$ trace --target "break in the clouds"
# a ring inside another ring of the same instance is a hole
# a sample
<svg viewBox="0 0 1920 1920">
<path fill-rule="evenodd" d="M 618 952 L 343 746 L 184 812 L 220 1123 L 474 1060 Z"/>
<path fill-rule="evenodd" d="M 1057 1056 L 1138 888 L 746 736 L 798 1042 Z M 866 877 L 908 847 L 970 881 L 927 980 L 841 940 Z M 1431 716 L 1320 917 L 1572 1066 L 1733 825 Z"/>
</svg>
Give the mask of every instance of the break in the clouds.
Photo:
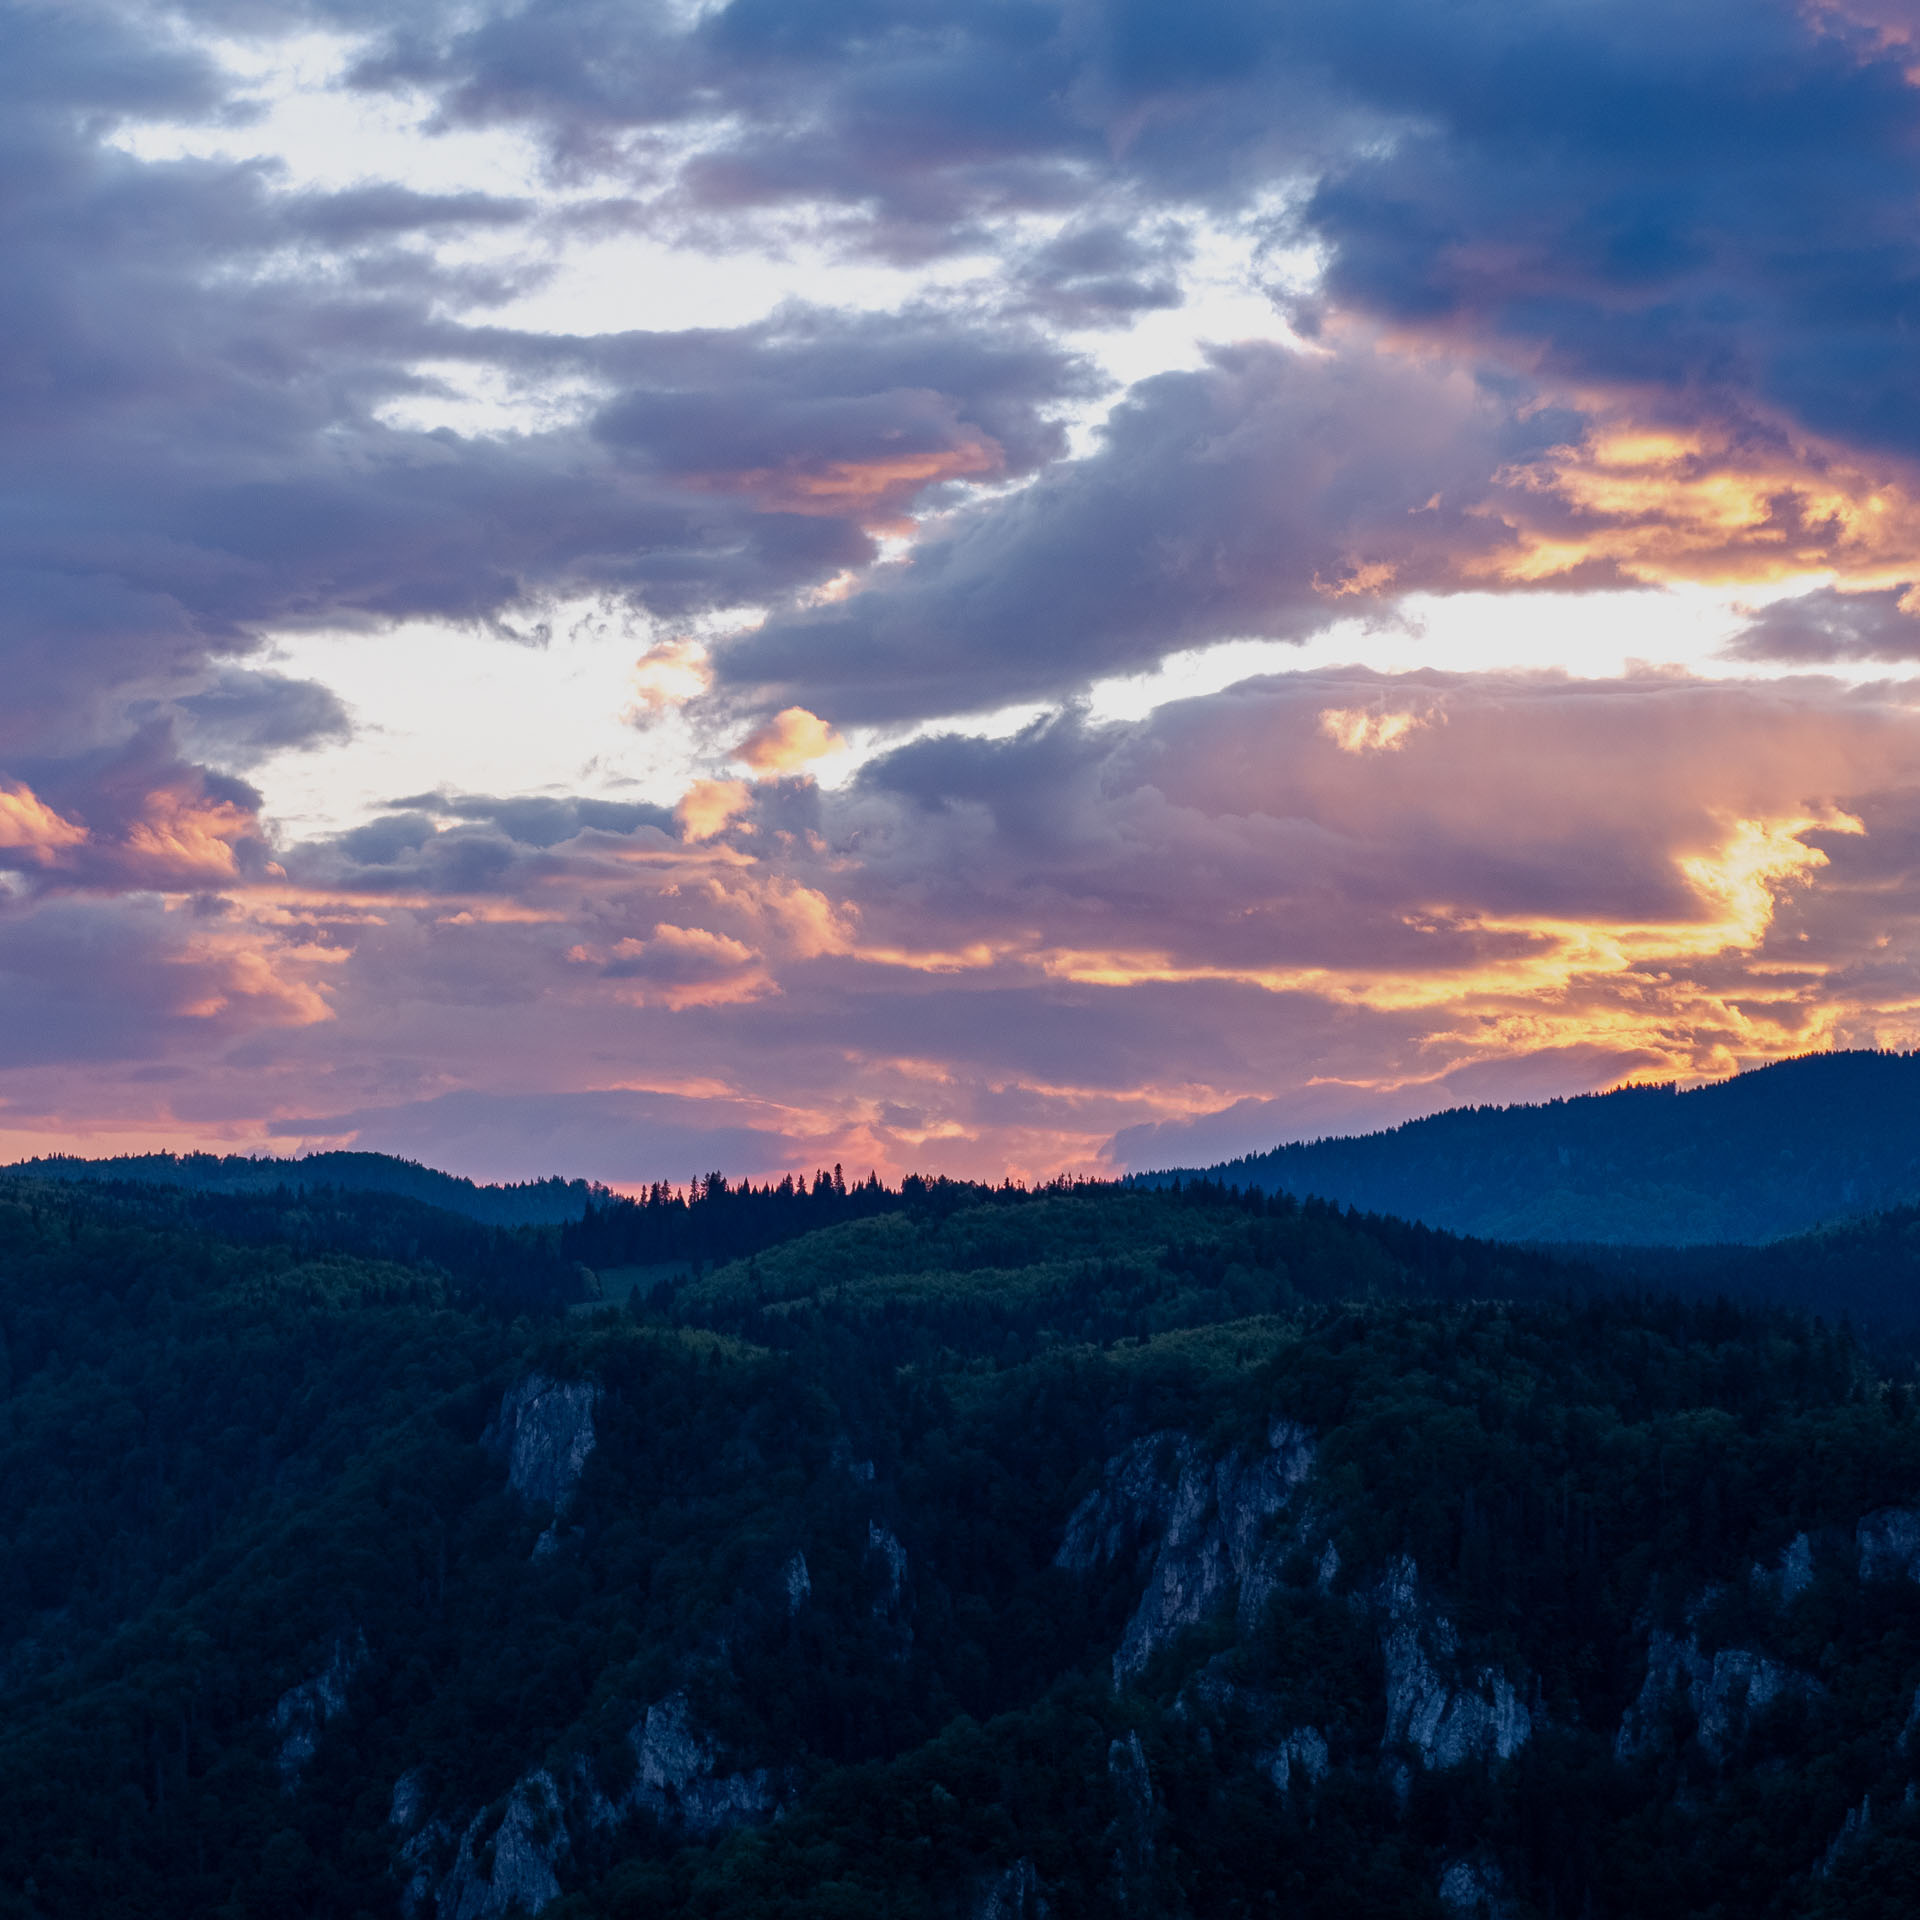
<svg viewBox="0 0 1920 1920">
<path fill-rule="evenodd" d="M 1446 1104 L 1728 1069 L 1812 1046 L 1914 1038 L 1920 398 L 1909 341 L 1920 274 L 1920 22 L 1891 0 L 1583 0 L 1573 6 L 865 0 L 45 6 L 1 10 L 0 393 L 0 1131 L 16 1145 L 369 1144 L 496 1175 L 568 1170 L 627 1181 L 835 1160 L 998 1174 L 1192 1159 Z"/>
</svg>

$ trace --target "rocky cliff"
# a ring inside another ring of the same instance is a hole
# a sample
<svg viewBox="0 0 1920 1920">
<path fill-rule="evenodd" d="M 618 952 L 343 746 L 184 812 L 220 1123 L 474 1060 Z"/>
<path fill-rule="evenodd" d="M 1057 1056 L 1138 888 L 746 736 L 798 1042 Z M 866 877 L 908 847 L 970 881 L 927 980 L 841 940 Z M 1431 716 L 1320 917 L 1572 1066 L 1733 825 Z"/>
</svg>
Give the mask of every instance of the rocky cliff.
<svg viewBox="0 0 1920 1920">
<path fill-rule="evenodd" d="M 557 1382 L 533 1372 L 505 1391 L 497 1414 L 483 1436 L 483 1444 L 506 1458 L 508 1484 L 530 1502 L 563 1513 L 596 1444 L 594 1414 L 599 1389 L 587 1381 Z"/>
<path fill-rule="evenodd" d="M 1298 1516 L 1299 1496 L 1311 1473 L 1314 1455 L 1312 1438 L 1293 1422 L 1275 1421 L 1263 1452 L 1233 1450 L 1213 1460 L 1191 1436 L 1168 1432 L 1149 1434 L 1106 1462 L 1099 1487 L 1087 1495 L 1068 1521 L 1054 1564 L 1082 1575 L 1109 1568 L 1144 1573 L 1144 1589 L 1112 1661 L 1116 1684 L 1133 1676 L 1182 1632 L 1236 1602 L 1243 1621 L 1254 1619 L 1277 1577 L 1278 1562 L 1298 1531 L 1283 1532 L 1274 1525 L 1284 1515 Z"/>
</svg>

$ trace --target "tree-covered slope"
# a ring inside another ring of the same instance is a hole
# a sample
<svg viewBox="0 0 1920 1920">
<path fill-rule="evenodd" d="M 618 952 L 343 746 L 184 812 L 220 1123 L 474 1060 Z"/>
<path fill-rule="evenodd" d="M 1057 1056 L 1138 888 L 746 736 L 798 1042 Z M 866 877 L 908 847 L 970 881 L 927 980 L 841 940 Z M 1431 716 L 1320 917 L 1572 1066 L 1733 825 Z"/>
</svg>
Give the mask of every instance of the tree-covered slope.
<svg viewBox="0 0 1920 1920">
<path fill-rule="evenodd" d="M 558 1920 L 1347 1915 L 1679 1916 L 1907 1912 L 1920 1889 L 1914 1706 L 1920 1683 L 1920 1423 L 1911 1393 L 1844 1332 L 1785 1312 L 1601 1294 L 1594 1275 L 1535 1254 L 1315 1206 L 1206 1189 L 972 1194 L 937 1189 L 596 1306 L 553 1230 L 500 1233 L 397 1203 L 200 1195 L 0 1180 L 0 1689 L 0 1915 L 480 1919 L 531 1908 Z"/>
<path fill-rule="evenodd" d="M 554 1178 L 507 1185 L 483 1185 L 409 1160 L 372 1152 L 333 1151 L 288 1158 L 231 1155 L 154 1153 L 91 1160 L 68 1156 L 45 1156 L 2 1170 L 61 1181 L 94 1180 L 117 1184 L 149 1184 L 204 1193 L 270 1195 L 282 1190 L 297 1194 L 330 1190 L 394 1195 L 463 1215 L 493 1227 L 549 1225 L 581 1219 L 591 1203 L 609 1200 L 607 1191 L 583 1180 Z"/>
<path fill-rule="evenodd" d="M 1453 1109 L 1376 1134 L 1287 1145 L 1208 1169 L 1213 1180 L 1308 1195 L 1490 1238 L 1616 1244 L 1759 1243 L 1920 1198 L 1920 1054 L 1845 1052 L 1802 1057 L 1680 1093 L 1670 1086 L 1637 1088 L 1534 1105 Z M 1173 1175 L 1144 1175 L 1141 1184 L 1161 1184 Z"/>
</svg>

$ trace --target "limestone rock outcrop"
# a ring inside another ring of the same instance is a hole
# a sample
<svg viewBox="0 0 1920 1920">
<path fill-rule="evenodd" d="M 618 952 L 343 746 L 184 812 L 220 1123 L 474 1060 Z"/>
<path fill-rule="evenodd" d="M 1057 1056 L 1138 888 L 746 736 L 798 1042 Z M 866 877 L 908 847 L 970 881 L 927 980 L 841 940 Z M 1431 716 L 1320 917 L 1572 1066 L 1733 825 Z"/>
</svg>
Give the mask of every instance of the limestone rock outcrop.
<svg viewBox="0 0 1920 1920">
<path fill-rule="evenodd" d="M 970 1910 L 969 1920 L 1043 1920 L 1048 1910 L 1033 1862 L 1023 1857 L 997 1873 L 986 1876 L 979 1885 Z"/>
<path fill-rule="evenodd" d="M 1147 1435 L 1105 1463 L 1101 1485 L 1085 1498 L 1070 1517 L 1054 1564 L 1082 1574 L 1113 1564 L 1145 1569 L 1145 1588 L 1113 1661 L 1116 1683 L 1130 1678 L 1178 1634 L 1237 1602 L 1243 1624 L 1255 1620 L 1277 1580 L 1282 1545 L 1273 1538 L 1273 1521 L 1298 1505 L 1315 1457 L 1312 1437 L 1293 1422 L 1274 1421 L 1265 1451 L 1234 1450 L 1212 1461 L 1191 1437 L 1174 1432 Z"/>
<path fill-rule="evenodd" d="M 678 1825 L 696 1837 L 765 1816 L 775 1807 L 773 1777 L 769 1770 L 728 1768 L 719 1744 L 696 1722 L 688 1695 L 682 1689 L 651 1705 L 628 1736 L 637 1760 L 636 1776 L 617 1812 L 644 1807 L 667 1825 Z"/>
<path fill-rule="evenodd" d="M 1505 1672 L 1493 1666 L 1463 1667 L 1459 1659 L 1458 1637 L 1450 1621 L 1426 1599 L 1415 1562 L 1404 1556 L 1392 1565 L 1375 1598 L 1383 1617 L 1382 1647 L 1386 1674 L 1386 1747 L 1412 1747 L 1423 1769 L 1448 1769 L 1477 1758 L 1507 1760 L 1529 1741 L 1533 1730 L 1532 1714 Z"/>
<path fill-rule="evenodd" d="M 396 1859 L 406 1920 L 492 1920 L 512 1912 L 537 1913 L 561 1893 L 561 1878 L 587 1836 L 609 1832 L 640 1811 L 696 1839 L 770 1815 L 777 1804 L 774 1775 L 767 1769 L 729 1767 L 719 1743 L 698 1722 L 686 1691 L 679 1689 L 648 1707 L 627 1735 L 635 1765 L 626 1788 L 610 1794 L 586 1757 L 577 1757 L 559 1780 L 549 1768 L 535 1768 L 516 1781 L 497 1816 L 488 1809 L 470 1818 L 458 1833 L 441 1817 L 422 1821 L 427 1792 L 416 1769 L 395 1785 L 391 1824 L 406 1836 Z"/>
<path fill-rule="evenodd" d="M 334 1639 L 326 1665 L 310 1679 L 285 1691 L 278 1700 L 269 1719 L 279 1740 L 276 1761 L 284 1790 L 292 1793 L 315 1755 L 324 1727 L 346 1711 L 349 1684 L 370 1656 L 364 1634 L 358 1631 Z"/>
<path fill-rule="evenodd" d="M 1749 1648 L 1727 1647 L 1709 1656 L 1702 1651 L 1697 1635 L 1681 1638 L 1660 1628 L 1650 1633 L 1646 1677 L 1634 1704 L 1627 1710 L 1615 1740 L 1615 1757 L 1625 1761 L 1659 1747 L 1666 1740 L 1669 1708 L 1682 1700 L 1694 1715 L 1698 1745 L 1717 1763 L 1727 1759 L 1753 1716 L 1786 1697 L 1814 1698 L 1822 1692 L 1819 1682 Z"/>
<path fill-rule="evenodd" d="M 496 1416 L 482 1437 L 482 1444 L 506 1457 L 508 1485 L 530 1502 L 562 1513 L 569 1503 L 596 1442 L 594 1415 L 600 1391 L 591 1381 L 556 1382 L 539 1373 L 531 1373 L 506 1391 Z"/>
<path fill-rule="evenodd" d="M 488 1813 L 478 1814 L 461 1834 L 454 1862 L 439 1887 L 434 1920 L 493 1920 L 517 1912 L 533 1915 L 560 1896 L 561 1887 L 555 1870 L 568 1857 L 568 1838 L 555 1781 L 543 1768 L 523 1777 L 513 1788 L 497 1824 L 491 1824 Z"/>
<path fill-rule="evenodd" d="M 1514 1911 L 1505 1876 L 1496 1862 L 1485 1858 L 1451 1860 L 1444 1869 L 1436 1892 L 1440 1905 L 1457 1920 L 1505 1920 Z"/>
<path fill-rule="evenodd" d="M 1920 1510 L 1887 1507 L 1865 1516 L 1855 1529 L 1861 1579 L 1904 1578 L 1920 1582 Z"/>
</svg>

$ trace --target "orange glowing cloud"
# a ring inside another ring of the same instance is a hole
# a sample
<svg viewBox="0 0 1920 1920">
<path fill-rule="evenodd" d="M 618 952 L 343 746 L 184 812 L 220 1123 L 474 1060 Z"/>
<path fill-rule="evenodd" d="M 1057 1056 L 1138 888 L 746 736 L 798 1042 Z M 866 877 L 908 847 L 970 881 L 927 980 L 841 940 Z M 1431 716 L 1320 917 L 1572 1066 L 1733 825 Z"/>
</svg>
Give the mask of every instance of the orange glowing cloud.
<svg viewBox="0 0 1920 1920">
<path fill-rule="evenodd" d="M 87 830 L 52 809 L 23 784 L 0 781 L 0 850 L 23 855 L 41 867 L 52 864 L 60 854 L 87 841 Z"/>
<path fill-rule="evenodd" d="M 997 478 L 1004 470 L 1004 452 L 988 435 L 969 431 L 940 447 L 866 457 L 682 476 L 682 483 L 703 491 L 748 495 L 761 510 L 862 520 L 894 518 L 905 501 L 928 486 L 952 481 Z"/>
<path fill-rule="evenodd" d="M 1400 750 L 1414 731 L 1433 723 L 1433 715 L 1412 711 L 1379 711 L 1362 708 L 1328 708 L 1319 715 L 1319 730 L 1344 752 L 1355 754 Z"/>
<path fill-rule="evenodd" d="M 234 842 L 256 836 L 259 824 L 251 810 L 227 801 L 215 801 L 162 789 L 149 796 L 147 815 L 129 826 L 121 841 L 135 883 L 164 886 L 199 886 L 224 884 L 239 873 Z"/>
<path fill-rule="evenodd" d="M 842 748 L 845 744 L 833 728 L 806 708 L 795 706 L 782 710 L 746 737 L 736 750 L 735 757 L 762 777 L 791 772 Z"/>
<path fill-rule="evenodd" d="M 693 783 L 676 807 L 675 816 L 686 840 L 694 842 L 712 838 L 752 806 L 751 790 L 743 781 L 703 779 Z"/>
<path fill-rule="evenodd" d="M 1653 585 L 1677 582 L 1758 583 L 1829 574 L 1859 588 L 1911 581 L 1920 565 L 1920 489 L 1900 472 L 1870 472 L 1853 456 L 1804 438 L 1744 435 L 1717 427 L 1652 428 L 1616 413 L 1579 444 L 1561 446 L 1496 476 L 1502 492 L 1478 510 L 1510 527 L 1516 545 L 1466 563 L 1465 576 L 1535 584 L 1602 565 L 1628 579 Z"/>
<path fill-rule="evenodd" d="M 601 970 L 604 976 L 619 983 L 619 995 L 633 1004 L 661 1006 L 673 1010 L 736 1004 L 772 991 L 772 978 L 755 949 L 738 939 L 701 927 L 661 922 L 645 938 L 626 938 L 616 943 Z"/>
<path fill-rule="evenodd" d="M 630 722 L 651 718 L 683 706 L 705 692 L 711 684 L 712 672 L 706 648 L 691 638 L 679 637 L 656 643 L 637 661 L 632 682 L 634 698 L 626 716 Z"/>
<path fill-rule="evenodd" d="M 173 1011 L 185 1018 L 209 1021 L 238 1014 L 250 1025 L 274 1027 L 304 1027 L 333 1019 L 333 1010 L 317 985 L 288 975 L 276 966 L 274 956 L 242 935 L 194 942 L 170 963 L 182 975 L 184 992 Z"/>
</svg>

